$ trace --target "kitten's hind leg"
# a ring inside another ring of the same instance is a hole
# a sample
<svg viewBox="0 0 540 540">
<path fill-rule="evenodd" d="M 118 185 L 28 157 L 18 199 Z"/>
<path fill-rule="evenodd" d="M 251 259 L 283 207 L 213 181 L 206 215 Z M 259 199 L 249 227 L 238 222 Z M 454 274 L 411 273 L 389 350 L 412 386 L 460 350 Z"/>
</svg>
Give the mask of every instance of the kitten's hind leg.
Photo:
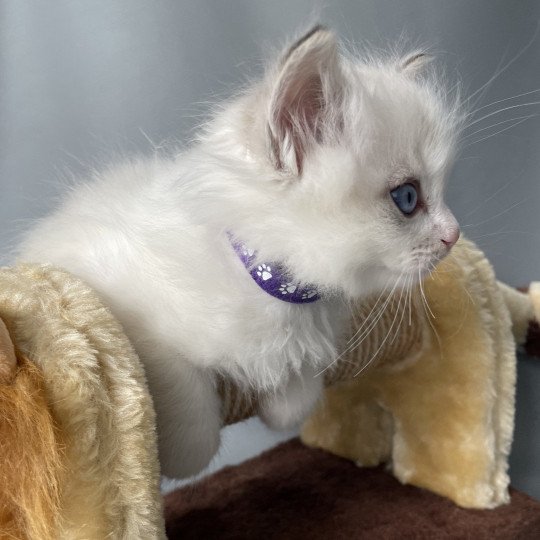
<svg viewBox="0 0 540 540">
<path fill-rule="evenodd" d="M 280 430 L 289 429 L 298 425 L 308 416 L 322 395 L 323 377 L 317 375 L 316 370 L 311 366 L 305 366 L 299 374 L 292 374 L 284 389 L 278 391 L 263 399 L 259 414 L 261 418 L 269 427 Z"/>
<path fill-rule="evenodd" d="M 178 358 L 172 359 L 170 355 L 164 362 L 163 357 L 150 359 L 146 357 L 145 365 L 150 389 L 156 410 L 159 456 L 162 474 L 172 478 L 185 478 L 198 473 L 206 467 L 218 450 L 220 442 L 221 414 L 221 404 L 213 382 L 209 376 L 192 364 Z"/>
</svg>

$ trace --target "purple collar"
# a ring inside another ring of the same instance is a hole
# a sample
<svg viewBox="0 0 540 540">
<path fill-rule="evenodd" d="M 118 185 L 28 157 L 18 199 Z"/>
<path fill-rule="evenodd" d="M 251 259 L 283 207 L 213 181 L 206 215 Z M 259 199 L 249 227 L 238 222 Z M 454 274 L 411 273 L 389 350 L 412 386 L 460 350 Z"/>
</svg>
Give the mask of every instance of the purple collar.
<svg viewBox="0 0 540 540">
<path fill-rule="evenodd" d="M 229 239 L 234 250 L 253 279 L 258 286 L 272 296 L 284 301 L 297 304 L 311 303 L 321 299 L 315 286 L 307 284 L 301 284 L 295 281 L 279 263 L 264 263 L 254 264 L 256 259 L 256 251 L 249 248 L 244 244 L 235 240 L 232 234 L 228 233 Z"/>
</svg>

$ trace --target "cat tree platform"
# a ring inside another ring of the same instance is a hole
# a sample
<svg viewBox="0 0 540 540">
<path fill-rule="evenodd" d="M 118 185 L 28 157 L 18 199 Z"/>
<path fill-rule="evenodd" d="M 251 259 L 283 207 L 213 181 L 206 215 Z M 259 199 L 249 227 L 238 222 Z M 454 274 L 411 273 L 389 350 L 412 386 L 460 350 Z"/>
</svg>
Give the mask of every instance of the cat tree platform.
<svg viewBox="0 0 540 540">
<path fill-rule="evenodd" d="M 510 503 L 491 510 L 466 510 L 445 499 L 425 490 L 401 484 L 381 467 L 360 469 L 351 462 L 317 449 L 307 448 L 295 438 L 240 465 L 226 468 L 198 482 L 168 494 L 164 500 L 168 539 L 221 539 L 298 540 L 335 539 L 424 539 L 435 540 L 440 539 L 511 540 L 540 538 L 540 503 L 512 488 Z"/>
</svg>

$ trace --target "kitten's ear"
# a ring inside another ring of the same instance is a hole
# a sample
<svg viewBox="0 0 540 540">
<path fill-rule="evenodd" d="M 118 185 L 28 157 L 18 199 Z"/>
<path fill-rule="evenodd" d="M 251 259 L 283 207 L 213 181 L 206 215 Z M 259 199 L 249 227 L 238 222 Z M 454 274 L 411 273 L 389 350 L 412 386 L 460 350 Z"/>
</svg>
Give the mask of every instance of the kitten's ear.
<svg viewBox="0 0 540 540">
<path fill-rule="evenodd" d="M 336 122 L 341 122 L 336 118 L 342 85 L 337 42 L 333 33 L 322 26 L 317 26 L 292 45 L 285 54 L 272 85 L 268 117 L 270 149 L 276 169 L 289 171 L 301 175 L 304 158 L 310 147 L 324 138 L 326 130 L 335 128 Z"/>
<path fill-rule="evenodd" d="M 433 60 L 432 56 L 427 54 L 424 52 L 419 51 L 409 55 L 401 60 L 400 65 L 400 70 L 407 75 L 413 78 L 420 74 L 429 63 Z"/>
</svg>

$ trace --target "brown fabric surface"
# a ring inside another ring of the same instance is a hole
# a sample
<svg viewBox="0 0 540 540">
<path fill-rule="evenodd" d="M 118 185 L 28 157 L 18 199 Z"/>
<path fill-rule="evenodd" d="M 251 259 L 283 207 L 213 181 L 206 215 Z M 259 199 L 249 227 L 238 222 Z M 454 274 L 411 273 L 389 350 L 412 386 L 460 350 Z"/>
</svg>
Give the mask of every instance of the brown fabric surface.
<svg viewBox="0 0 540 540">
<path fill-rule="evenodd" d="M 524 342 L 523 346 L 525 351 L 529 356 L 540 357 L 540 326 L 537 321 L 531 320 L 528 327 L 525 344 Z M 516 287 L 517 290 L 523 293 L 527 293 L 530 287 L 526 286 L 522 286 L 520 287 Z"/>
<path fill-rule="evenodd" d="M 540 357 L 540 325 L 535 321 L 530 321 L 524 346 L 524 349 L 527 354 L 531 356 Z"/>
<path fill-rule="evenodd" d="M 197 483 L 168 494 L 165 498 L 167 533 L 170 540 L 180 539 L 253 539 L 258 540 L 291 539 L 364 539 L 454 539 L 495 540 L 540 539 L 540 503 L 515 490 L 511 490 L 511 503 L 493 510 L 466 510 L 458 507 L 448 500 L 421 489 L 402 485 L 382 468 L 360 469 L 350 462 L 319 450 L 306 448 L 296 438 L 236 467 L 229 467 Z"/>
</svg>

